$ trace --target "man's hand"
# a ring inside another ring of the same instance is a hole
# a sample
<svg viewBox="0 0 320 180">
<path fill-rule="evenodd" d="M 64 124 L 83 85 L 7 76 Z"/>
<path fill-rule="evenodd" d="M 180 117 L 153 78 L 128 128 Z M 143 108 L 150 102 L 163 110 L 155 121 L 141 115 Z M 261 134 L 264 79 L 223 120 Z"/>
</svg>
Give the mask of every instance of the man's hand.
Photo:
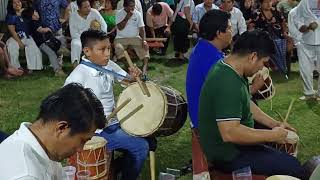
<svg viewBox="0 0 320 180">
<path fill-rule="evenodd" d="M 292 131 L 297 132 L 297 130 L 291 126 L 291 125 L 286 122 L 284 123 L 279 123 L 281 124 L 277 127 L 281 127 L 288 130 Z"/>
<path fill-rule="evenodd" d="M 128 11 L 125 17 L 126 21 L 127 19 L 128 21 L 133 14 L 133 11 L 129 11 L 129 13 Z"/>
<path fill-rule="evenodd" d="M 309 24 L 308 28 L 313 31 L 318 28 L 318 26 L 317 22 L 313 22 Z"/>
<path fill-rule="evenodd" d="M 282 127 L 274 127 L 271 131 L 276 134 L 276 139 L 274 139 L 274 142 L 281 144 L 282 144 L 286 143 L 286 139 L 287 137 L 288 131 Z"/>
<path fill-rule="evenodd" d="M 144 39 L 142 42 L 142 47 L 146 50 L 150 49 L 149 48 L 148 44 Z"/>
<path fill-rule="evenodd" d="M 142 73 L 142 71 L 136 66 L 132 67 L 129 67 L 129 73 L 131 77 L 131 78 L 135 79 L 136 77 L 140 77 L 140 76 Z"/>
<path fill-rule="evenodd" d="M 23 41 L 18 41 L 18 44 L 20 49 L 24 49 L 25 47 L 25 45 L 21 42 Z"/>
<path fill-rule="evenodd" d="M 163 31 L 166 33 L 169 33 L 170 35 L 171 31 L 170 26 L 166 27 L 167 28 Z"/>
<path fill-rule="evenodd" d="M 257 74 L 254 78 L 252 82 L 251 89 L 251 93 L 254 94 L 260 89 L 262 88 L 264 84 L 264 80 L 262 75 L 261 74 Z"/>
<path fill-rule="evenodd" d="M 299 29 L 299 30 L 301 33 L 305 33 L 309 31 L 309 27 L 305 25 L 302 25 Z"/>
</svg>

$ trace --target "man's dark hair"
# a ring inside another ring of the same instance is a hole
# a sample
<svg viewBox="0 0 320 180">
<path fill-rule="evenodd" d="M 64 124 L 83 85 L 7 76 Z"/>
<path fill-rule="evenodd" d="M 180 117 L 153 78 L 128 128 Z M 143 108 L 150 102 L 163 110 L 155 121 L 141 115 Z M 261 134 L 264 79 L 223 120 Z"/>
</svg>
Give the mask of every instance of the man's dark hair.
<svg viewBox="0 0 320 180">
<path fill-rule="evenodd" d="M 129 6 L 130 3 L 135 3 L 135 0 L 124 0 L 123 3 L 123 7 L 125 7 Z"/>
<path fill-rule="evenodd" d="M 76 0 L 77 5 L 79 9 L 82 7 L 82 3 L 87 1 L 91 2 L 88 0 Z"/>
<path fill-rule="evenodd" d="M 233 54 L 244 55 L 249 54 L 255 52 L 257 53 L 258 58 L 266 57 L 275 54 L 275 45 L 273 41 L 267 32 L 260 30 L 254 30 L 252 31 L 247 31 L 241 34 L 240 37 L 236 40 L 234 45 L 232 51 Z"/>
<path fill-rule="evenodd" d="M 160 15 L 162 11 L 162 7 L 161 4 L 157 3 L 153 5 L 152 8 L 152 12 L 156 15 Z"/>
<path fill-rule="evenodd" d="M 40 106 L 40 111 L 38 117 L 42 122 L 46 123 L 54 121 L 66 121 L 71 128 L 70 135 L 81 133 L 89 132 L 94 127 L 101 129 L 105 127 L 106 120 L 103 107 L 101 103 L 94 93 L 89 88 L 85 88 L 81 85 L 76 83 L 71 83 L 61 88 L 47 97 L 43 100 Z"/>
<path fill-rule="evenodd" d="M 25 9 L 24 9 L 21 14 L 22 17 L 25 18 L 30 18 L 31 19 L 35 11 L 32 7 L 30 7 Z"/>
<path fill-rule="evenodd" d="M 93 43 L 97 41 L 101 41 L 109 38 L 108 37 L 108 36 L 106 32 L 100 30 L 96 30 L 90 29 L 88 30 L 83 32 L 80 37 L 83 49 L 85 47 L 91 47 Z"/>
<path fill-rule="evenodd" d="M 226 32 L 226 31 L 228 27 L 228 21 L 231 17 L 232 16 L 228 13 L 220 10 L 218 10 L 212 9 L 214 10 L 210 10 L 204 14 L 205 15 L 201 18 L 199 26 L 199 36 L 202 38 L 210 41 L 214 39 L 217 35 L 217 33 L 222 32 Z"/>
</svg>

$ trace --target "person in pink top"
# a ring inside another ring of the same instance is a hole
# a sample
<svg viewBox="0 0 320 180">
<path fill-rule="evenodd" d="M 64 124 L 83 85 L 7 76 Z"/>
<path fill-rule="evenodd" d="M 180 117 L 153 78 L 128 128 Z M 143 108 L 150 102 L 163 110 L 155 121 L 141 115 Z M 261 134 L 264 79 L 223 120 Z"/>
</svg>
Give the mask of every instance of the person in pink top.
<svg viewBox="0 0 320 180">
<path fill-rule="evenodd" d="M 146 16 L 146 23 L 148 27 L 149 31 L 149 36 L 154 38 L 157 37 L 162 37 L 167 38 L 167 40 L 164 44 L 164 47 L 159 50 L 159 54 L 161 55 L 165 55 L 168 45 L 171 32 L 170 29 L 172 22 L 173 12 L 167 3 L 162 2 L 158 2 L 148 9 Z"/>
</svg>

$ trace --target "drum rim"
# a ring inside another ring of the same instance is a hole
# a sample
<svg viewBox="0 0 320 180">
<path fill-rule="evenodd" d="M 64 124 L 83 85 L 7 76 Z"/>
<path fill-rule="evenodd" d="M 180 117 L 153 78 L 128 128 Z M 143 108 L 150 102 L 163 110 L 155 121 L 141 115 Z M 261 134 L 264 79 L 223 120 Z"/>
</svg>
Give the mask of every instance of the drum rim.
<svg viewBox="0 0 320 180">
<path fill-rule="evenodd" d="M 86 142 L 83 148 L 83 151 L 90 150 L 92 150 L 104 147 L 107 143 L 107 140 L 105 138 L 98 136 L 93 136 L 91 139 Z M 93 141 L 93 140 L 97 140 L 98 141 Z"/>
<path fill-rule="evenodd" d="M 160 121 L 159 122 L 158 126 L 151 131 L 151 132 L 144 134 L 138 134 L 140 135 L 134 134 L 134 133 L 127 130 L 122 124 L 120 120 L 120 125 L 123 130 L 130 135 L 140 137 L 146 137 L 151 135 L 157 131 L 162 125 L 165 119 L 166 115 L 168 112 L 168 107 L 169 106 L 165 105 L 163 110 L 164 114 L 162 116 Z M 165 94 L 161 89 L 161 86 L 154 83 L 155 82 L 149 81 L 145 81 L 146 85 L 149 84 L 155 87 L 160 93 L 163 98 L 164 102 L 164 104 L 167 104 L 168 103 L 167 98 Z M 117 104 L 116 102 L 116 107 L 121 104 L 119 101 L 121 96 L 125 90 L 132 85 L 138 85 L 138 82 L 133 82 L 124 90 L 122 91 L 118 97 Z"/>
</svg>

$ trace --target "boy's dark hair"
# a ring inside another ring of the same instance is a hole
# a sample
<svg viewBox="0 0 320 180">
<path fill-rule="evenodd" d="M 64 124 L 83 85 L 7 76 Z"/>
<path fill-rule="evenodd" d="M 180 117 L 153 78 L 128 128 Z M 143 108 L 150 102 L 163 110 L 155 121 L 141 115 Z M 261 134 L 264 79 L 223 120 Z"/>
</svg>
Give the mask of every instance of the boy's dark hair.
<svg viewBox="0 0 320 180">
<path fill-rule="evenodd" d="M 76 83 L 71 83 L 61 88 L 47 97 L 43 100 L 40 106 L 40 111 L 38 117 L 43 123 L 47 123 L 53 121 L 66 121 L 70 127 L 71 130 L 70 133 L 71 136 L 78 133 L 82 133 L 89 132 L 93 127 L 101 129 L 105 127 L 106 120 L 103 107 L 101 103 L 94 93 L 89 88 L 85 88 L 81 85 Z"/>
<path fill-rule="evenodd" d="M 109 38 L 106 32 L 100 30 L 96 30 L 90 29 L 88 30 L 83 32 L 80 37 L 83 49 L 85 47 L 91 47 L 94 42 L 99 40 L 100 41 L 107 39 L 109 39 Z"/>
<path fill-rule="evenodd" d="M 276 50 L 275 49 L 275 45 L 273 41 L 269 35 L 266 31 L 258 30 L 254 30 L 252 31 L 247 31 L 241 34 L 239 38 L 236 40 L 234 45 L 232 51 L 233 54 L 244 55 L 255 52 L 257 53 L 258 58 L 266 57 L 275 54 Z"/>
<path fill-rule="evenodd" d="M 152 8 L 152 12 L 156 15 L 160 15 L 162 12 L 162 8 L 161 4 L 157 3 L 153 5 Z"/>
<path fill-rule="evenodd" d="M 21 14 L 22 17 L 25 18 L 30 18 L 31 20 L 33 13 L 34 15 L 34 11 L 36 11 L 31 7 L 24 9 Z"/>
<path fill-rule="evenodd" d="M 82 3 L 86 1 L 87 1 L 91 2 L 88 0 L 76 0 L 77 5 L 79 9 L 82 7 Z"/>
<path fill-rule="evenodd" d="M 123 5 L 123 7 L 125 7 L 129 6 L 130 3 L 135 3 L 135 0 L 124 0 Z"/>
<path fill-rule="evenodd" d="M 199 26 L 199 36 L 202 38 L 210 41 L 214 39 L 217 35 L 217 33 L 222 32 L 226 32 L 226 31 L 228 27 L 228 21 L 231 17 L 232 16 L 228 13 L 220 10 L 218 10 L 212 9 L 214 10 L 210 10 L 204 14 L 205 15 L 201 18 Z"/>
</svg>

